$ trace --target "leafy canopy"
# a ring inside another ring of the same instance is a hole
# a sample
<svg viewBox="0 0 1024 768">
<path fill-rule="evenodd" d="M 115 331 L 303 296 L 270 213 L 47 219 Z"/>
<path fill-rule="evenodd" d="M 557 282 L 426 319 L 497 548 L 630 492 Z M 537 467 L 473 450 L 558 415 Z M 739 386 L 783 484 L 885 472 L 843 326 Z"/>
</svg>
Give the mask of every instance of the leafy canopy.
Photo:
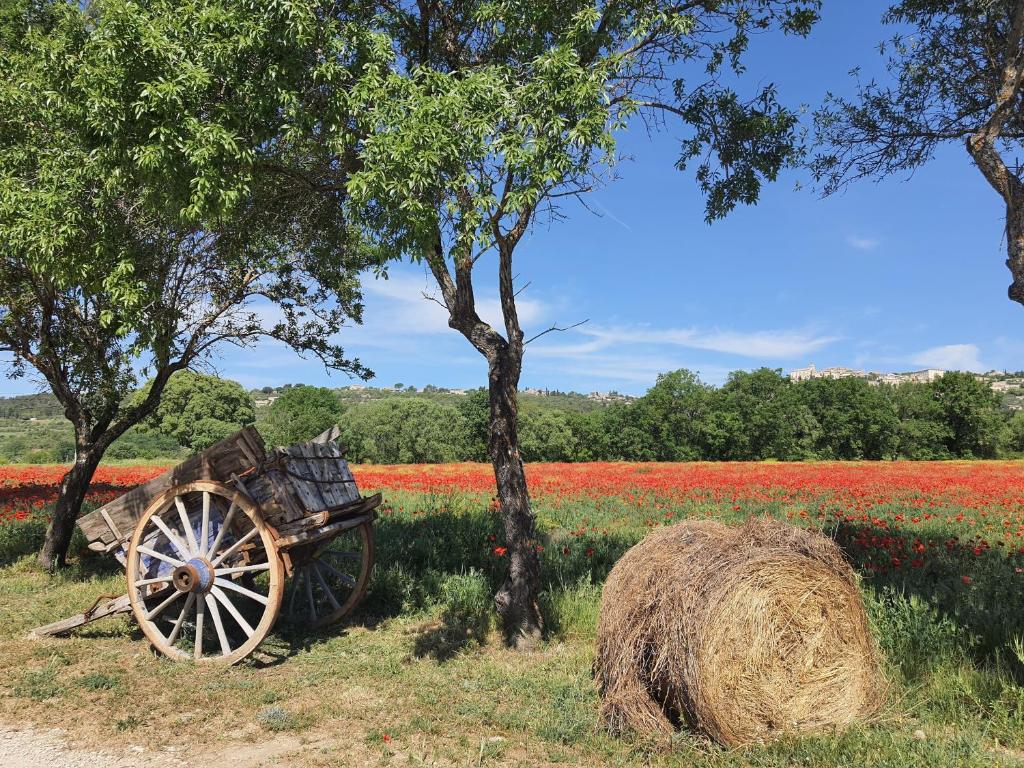
<svg viewBox="0 0 1024 768">
<path fill-rule="evenodd" d="M 248 392 L 237 382 L 212 376 L 183 371 L 174 375 L 169 381 L 155 410 L 140 426 L 141 431 L 171 436 L 182 446 L 194 452 L 199 452 L 242 428 L 255 422 L 255 410 Z M 145 400 L 152 385 L 151 381 L 133 397 L 137 400 Z"/>
<path fill-rule="evenodd" d="M 772 27 L 805 35 L 818 16 L 815 0 L 712 0 L 682 4 L 649 1 L 540 3 L 524 0 L 439 3 L 434 14 L 413 3 L 379 3 L 375 22 L 394 44 L 393 59 L 367 71 L 345 98 L 353 105 L 360 137 L 360 162 L 347 187 L 362 216 L 390 249 L 419 259 L 436 250 L 439 238 L 455 259 L 476 257 L 526 225 L 535 209 L 562 196 L 584 193 L 606 178 L 618 160 L 614 135 L 640 113 L 676 119 L 688 130 L 680 149 L 679 168 L 697 163 L 696 177 L 707 194 L 707 219 L 720 218 L 738 204 L 755 202 L 763 183 L 797 158 L 796 116 L 776 102 L 774 86 L 762 87 L 749 101 L 740 98 L 733 86 L 752 35 Z"/>
<path fill-rule="evenodd" d="M 348 360 L 333 336 L 349 317 L 358 320 L 362 310 L 356 273 L 373 258 L 341 213 L 342 186 L 331 183 L 333 156 L 325 150 L 306 112 L 310 71 L 323 78 L 340 77 L 362 56 L 360 45 L 339 25 L 323 24 L 322 3 L 208 1 L 196 3 L 101 0 L 85 4 L 4 0 L 0 52 L 0 134 L 0 345 L 14 354 L 15 374 L 33 366 L 44 375 L 87 444 L 116 436 L 153 407 L 170 375 L 199 361 L 224 342 L 247 345 L 264 336 L 321 358 L 328 366 L 364 375 L 359 361 Z M 122 400 L 137 384 L 138 373 L 154 377 L 153 398 L 132 411 L 121 411 Z M 301 169 L 315 169 L 321 186 L 311 188 Z"/>
<path fill-rule="evenodd" d="M 286 389 L 270 406 L 265 421 L 259 426 L 268 443 L 275 446 L 285 446 L 310 440 L 343 420 L 344 409 L 335 393 L 327 388 L 304 385 L 297 385 Z"/>
</svg>

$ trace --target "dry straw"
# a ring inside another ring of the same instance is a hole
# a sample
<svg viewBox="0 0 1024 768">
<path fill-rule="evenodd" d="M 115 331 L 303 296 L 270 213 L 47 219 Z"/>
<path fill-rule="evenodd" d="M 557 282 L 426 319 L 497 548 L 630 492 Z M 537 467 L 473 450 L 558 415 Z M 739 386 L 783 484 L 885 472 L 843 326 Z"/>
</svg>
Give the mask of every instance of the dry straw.
<svg viewBox="0 0 1024 768">
<path fill-rule="evenodd" d="M 786 732 L 805 732 L 844 726 L 875 714 L 884 701 L 886 688 L 877 648 L 871 636 L 856 576 L 837 546 L 825 536 L 767 519 L 752 519 L 739 529 L 711 521 L 691 521 L 658 530 L 627 552 L 614 567 L 603 590 L 595 670 L 602 697 L 601 720 L 613 732 L 632 730 L 644 735 L 668 733 L 683 723 L 730 747 L 768 740 Z"/>
</svg>

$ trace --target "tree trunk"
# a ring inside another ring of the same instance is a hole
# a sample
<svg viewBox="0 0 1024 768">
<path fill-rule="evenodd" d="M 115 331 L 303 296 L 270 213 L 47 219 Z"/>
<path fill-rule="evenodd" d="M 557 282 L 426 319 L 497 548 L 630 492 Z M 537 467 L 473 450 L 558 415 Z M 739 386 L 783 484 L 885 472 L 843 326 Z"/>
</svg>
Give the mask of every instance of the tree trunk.
<svg viewBox="0 0 1024 768">
<path fill-rule="evenodd" d="M 543 623 L 539 608 L 540 564 L 536 536 L 536 522 L 530 502 L 523 463 L 519 449 L 517 390 L 521 366 L 520 357 L 506 348 L 493 355 L 489 362 L 489 393 L 491 418 L 488 449 L 495 475 L 509 559 L 509 565 L 505 580 L 495 596 L 495 605 L 502 622 L 507 643 L 524 651 L 534 647 L 541 637 Z"/>
<path fill-rule="evenodd" d="M 77 446 L 75 463 L 63 478 L 58 498 L 38 561 L 41 566 L 49 570 L 65 566 L 68 552 L 76 521 L 89 486 L 103 453 L 103 449 L 94 444 L 85 446 L 81 445 Z"/>
<path fill-rule="evenodd" d="M 1011 273 L 1013 280 L 1008 289 L 1009 299 L 1024 305 L 1024 190 L 1018 182 L 1012 186 L 1007 200 L 1006 223 L 1007 249 L 1008 258 L 1006 263 Z"/>
</svg>

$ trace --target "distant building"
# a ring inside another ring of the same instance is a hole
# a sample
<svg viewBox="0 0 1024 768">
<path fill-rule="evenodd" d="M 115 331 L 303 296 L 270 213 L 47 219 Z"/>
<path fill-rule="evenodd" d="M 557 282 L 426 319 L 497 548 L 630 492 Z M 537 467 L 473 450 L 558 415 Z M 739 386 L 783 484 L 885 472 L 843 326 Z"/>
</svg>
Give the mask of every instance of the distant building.
<svg viewBox="0 0 1024 768">
<path fill-rule="evenodd" d="M 812 362 L 811 364 L 804 368 L 792 370 L 789 374 L 789 378 L 793 381 L 802 381 L 819 378 L 823 378 L 838 379 L 852 377 L 866 378 L 867 374 L 863 371 L 849 368 L 842 366 L 836 366 L 818 370 Z"/>
<path fill-rule="evenodd" d="M 834 366 L 820 371 L 816 377 L 821 378 L 840 379 L 845 378 L 866 378 L 867 376 L 863 370 L 857 370 L 842 366 Z"/>
<path fill-rule="evenodd" d="M 900 374 L 900 376 L 903 382 L 930 383 L 942 377 L 947 371 L 939 369 L 924 369 L 924 370 Z"/>
<path fill-rule="evenodd" d="M 817 377 L 817 370 L 814 364 L 810 363 L 807 367 L 793 370 L 788 374 L 791 381 L 803 381 L 815 378 Z"/>
<path fill-rule="evenodd" d="M 876 385 L 886 384 L 896 386 L 906 383 L 930 383 L 944 375 L 946 371 L 939 369 L 928 369 L 903 373 L 868 372 L 843 366 L 836 366 L 818 370 L 813 363 L 806 367 L 792 370 L 788 375 L 791 381 L 795 382 L 823 378 L 833 379 L 852 378 L 859 378 L 867 380 L 869 384 Z"/>
</svg>

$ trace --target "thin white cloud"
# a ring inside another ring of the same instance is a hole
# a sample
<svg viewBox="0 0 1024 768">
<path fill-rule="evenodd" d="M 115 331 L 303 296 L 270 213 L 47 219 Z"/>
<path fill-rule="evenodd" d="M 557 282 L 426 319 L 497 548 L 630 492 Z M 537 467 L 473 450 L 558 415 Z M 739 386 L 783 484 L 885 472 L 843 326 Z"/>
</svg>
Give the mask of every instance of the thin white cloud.
<svg viewBox="0 0 1024 768">
<path fill-rule="evenodd" d="M 880 245 L 880 241 L 874 238 L 855 236 L 851 235 L 846 238 L 846 241 L 849 246 L 858 250 L 867 251 L 875 250 Z"/>
<path fill-rule="evenodd" d="M 980 350 L 976 344 L 953 344 L 934 347 L 912 355 L 909 359 L 913 364 L 924 367 L 977 372 L 985 371 L 986 367 L 980 359 Z"/>
<path fill-rule="evenodd" d="M 754 331 L 682 329 L 657 329 L 646 326 L 630 326 L 607 327 L 586 325 L 578 329 L 581 334 L 591 338 L 590 342 L 549 352 L 548 356 L 574 352 L 582 354 L 621 345 L 663 345 L 730 354 L 754 358 L 786 359 L 803 357 L 837 341 L 839 337 L 795 330 L 760 330 Z"/>
<path fill-rule="evenodd" d="M 533 359 L 533 352 L 526 367 L 531 376 L 542 376 L 548 372 L 571 376 L 577 388 L 585 389 L 596 384 L 596 380 L 639 384 L 646 388 L 654 384 L 658 375 L 683 368 L 689 369 L 699 373 L 701 379 L 706 383 L 719 384 L 723 383 L 732 369 L 725 366 L 701 364 L 668 356 L 639 352 L 631 354 L 627 352 L 595 355 L 578 358 L 569 357 Z"/>
</svg>

